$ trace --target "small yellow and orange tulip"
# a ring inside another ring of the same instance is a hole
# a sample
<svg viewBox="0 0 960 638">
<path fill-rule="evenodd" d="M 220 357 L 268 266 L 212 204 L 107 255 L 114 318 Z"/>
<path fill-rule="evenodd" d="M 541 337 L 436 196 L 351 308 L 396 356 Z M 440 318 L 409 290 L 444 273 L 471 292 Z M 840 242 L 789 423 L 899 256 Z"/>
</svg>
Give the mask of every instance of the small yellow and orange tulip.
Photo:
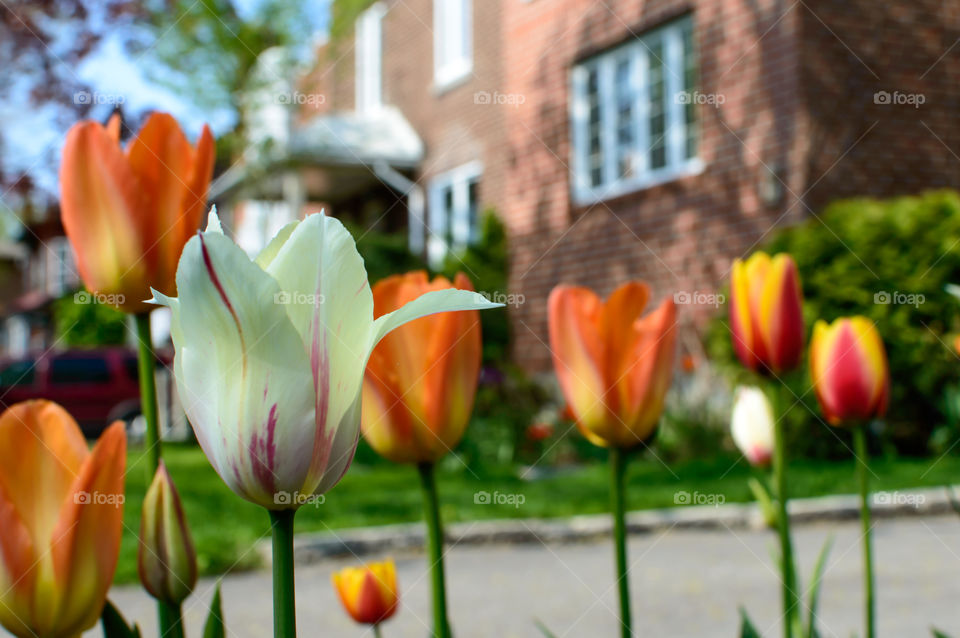
<svg viewBox="0 0 960 638">
<path fill-rule="evenodd" d="M 434 462 L 456 446 L 462 437 L 471 416 L 481 362 L 481 328 L 478 310 L 435 314 L 415 320 L 384 337 L 371 354 L 363 381 L 361 423 L 362 433 L 373 449 L 390 461 L 410 463 Z M 419 296 L 435 291 L 449 289 L 474 290 L 466 275 L 458 273 L 452 283 L 442 276 L 430 281 L 425 271 L 417 271 L 385 278 L 373 287 L 374 315 L 378 317 L 396 310 Z"/>
<path fill-rule="evenodd" d="M 175 292 L 175 272 L 184 243 L 198 231 L 204 211 L 214 163 L 214 142 L 209 129 L 205 126 L 195 147 L 191 146 L 173 117 L 164 113 L 153 113 L 124 152 L 120 144 L 120 119 L 115 114 L 105 127 L 94 121 L 82 121 L 69 130 L 63 151 L 60 172 L 62 222 L 75 253 L 79 272 L 84 284 L 92 292 L 108 296 L 113 303 L 126 312 L 142 312 L 152 308 L 143 302 L 151 297 L 150 287 L 170 296 Z"/>
<path fill-rule="evenodd" d="M 75 420 L 59 405 L 42 399 L 13 405 L 0 416 L 0 624 L 17 637 L 74 638 L 94 625 L 100 616 L 115 571 L 121 538 L 126 442 L 124 424 L 118 421 L 106 429 L 91 452 Z"/>
<path fill-rule="evenodd" d="M 368 564 L 362 567 L 351 567 L 340 570 L 332 575 L 332 582 L 345 609 L 357 623 L 376 625 L 390 618 L 399 606 L 399 594 L 397 584 L 395 563 L 389 559 L 382 562 Z"/>
<path fill-rule="evenodd" d="M 872 321 L 862 315 L 849 318 L 841 318 L 828 325 L 825 321 L 818 321 L 814 327 L 810 350 L 810 369 L 816 395 L 826 420 L 833 425 L 853 425 L 885 414 L 889 396 L 890 376 L 884 344 Z"/>
<path fill-rule="evenodd" d="M 550 342 L 555 370 L 567 402 L 578 426 L 587 438 L 596 445 L 629 448 L 646 440 L 653 434 L 662 412 L 666 394 L 672 379 L 675 345 L 676 307 L 669 297 L 654 311 L 640 318 L 650 296 L 649 286 L 641 282 L 628 282 L 616 289 L 605 303 L 590 289 L 563 285 L 555 287 L 548 300 Z"/>
<path fill-rule="evenodd" d="M 180 605 L 192 592 L 197 580 L 197 565 L 195 551 L 179 495 L 165 465 L 161 460 L 153 480 L 144 498 L 141 517 L 140 544 L 138 551 L 138 573 L 143 586 L 154 598 L 172 605 Z"/>
<path fill-rule="evenodd" d="M 756 252 L 745 261 L 735 260 L 732 271 L 730 310 L 731 328 L 735 352 L 743 364 L 750 369 L 763 372 L 770 371 L 777 374 L 794 369 L 799 363 L 803 352 L 804 330 L 802 311 L 802 294 L 797 267 L 791 256 L 781 253 L 772 257 L 762 252 Z"/>
</svg>

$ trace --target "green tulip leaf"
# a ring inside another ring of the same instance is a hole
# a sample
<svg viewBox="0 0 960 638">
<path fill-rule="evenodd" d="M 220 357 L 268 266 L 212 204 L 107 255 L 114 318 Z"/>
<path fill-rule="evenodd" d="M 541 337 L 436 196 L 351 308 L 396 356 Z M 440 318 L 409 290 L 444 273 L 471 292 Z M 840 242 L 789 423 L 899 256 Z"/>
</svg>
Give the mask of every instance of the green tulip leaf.
<svg viewBox="0 0 960 638">
<path fill-rule="evenodd" d="M 129 626 L 117 608 L 108 600 L 105 604 L 101 617 L 102 626 L 105 638 L 141 638 L 139 627 L 135 624 L 131 627 Z"/>
<path fill-rule="evenodd" d="M 221 588 L 221 584 L 218 581 L 210 607 L 210 611 L 204 629 L 203 638 L 225 638 L 225 628 L 223 620 Z"/>
<path fill-rule="evenodd" d="M 741 623 L 740 638 L 761 638 L 761 636 L 750 620 L 745 609 L 742 606 L 739 611 L 741 616 Z"/>
</svg>

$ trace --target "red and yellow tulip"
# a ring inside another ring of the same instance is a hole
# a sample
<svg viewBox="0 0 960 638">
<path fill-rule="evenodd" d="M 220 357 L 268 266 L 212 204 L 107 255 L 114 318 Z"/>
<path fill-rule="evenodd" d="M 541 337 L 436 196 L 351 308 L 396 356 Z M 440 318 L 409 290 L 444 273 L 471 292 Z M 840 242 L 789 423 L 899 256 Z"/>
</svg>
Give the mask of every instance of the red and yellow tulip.
<svg viewBox="0 0 960 638">
<path fill-rule="evenodd" d="M 738 259 L 733 264 L 731 287 L 730 315 L 734 349 L 741 362 L 752 370 L 779 373 L 792 369 L 799 364 L 803 352 L 804 328 L 802 310 L 802 293 L 797 268 L 793 258 L 783 252 L 772 257 L 762 252 L 756 252 L 745 261 Z"/>
<path fill-rule="evenodd" d="M 640 318 L 650 296 L 649 286 L 641 282 L 628 282 L 617 288 L 605 302 L 589 289 L 562 285 L 553 289 L 548 302 L 550 341 L 555 369 L 562 391 L 579 427 L 588 439 L 597 445 L 629 448 L 641 443 L 653 434 L 663 409 L 665 397 L 671 381 L 675 351 L 676 311 L 673 300 L 668 298 L 656 310 Z"/>
<path fill-rule="evenodd" d="M 382 562 L 369 564 L 362 567 L 348 567 L 332 574 L 332 582 L 345 609 L 357 623 L 377 625 L 391 617 L 399 605 L 399 596 L 394 562 L 389 559 Z"/>
<path fill-rule="evenodd" d="M 197 565 L 194 547 L 178 493 L 164 463 L 161 461 L 154 478 L 144 498 L 141 517 L 140 544 L 138 552 L 138 570 L 141 581 L 147 591 L 155 598 L 171 605 L 179 605 L 190 595 L 197 581 Z"/>
<path fill-rule="evenodd" d="M 73 126 L 67 136 L 60 170 L 62 222 L 75 252 L 80 277 L 91 292 L 106 295 L 125 312 L 141 312 L 151 308 L 144 303 L 150 296 L 150 287 L 169 295 L 175 292 L 175 271 L 184 243 L 198 231 L 204 211 L 214 163 L 214 142 L 209 129 L 205 126 L 196 146 L 191 146 L 173 117 L 164 113 L 153 113 L 124 152 L 120 144 L 120 118 L 115 115 L 105 127 L 94 121 L 83 121 Z"/>
<path fill-rule="evenodd" d="M 481 331 L 479 314 L 475 309 L 453 313 L 440 313 L 413 321 L 383 338 L 370 357 L 363 382 L 362 433 L 373 449 L 386 458 L 395 462 L 432 462 L 442 457 L 460 441 L 471 416 L 481 361 Z M 458 273 L 452 283 L 440 276 L 430 281 L 425 271 L 419 271 L 385 278 L 373 287 L 375 317 L 394 311 L 410 301 L 430 292 L 449 289 L 472 290 L 472 285 L 465 275 Z"/>
<path fill-rule="evenodd" d="M 810 350 L 810 366 L 815 392 L 826 419 L 833 425 L 851 425 L 884 415 L 888 403 L 890 378 L 886 354 L 882 340 L 873 323 L 864 316 L 857 316 L 849 318 L 839 318 L 830 325 L 821 320 L 815 324 Z"/>
<path fill-rule="evenodd" d="M 126 443 L 124 424 L 118 421 L 106 429 L 91 453 L 76 422 L 61 406 L 43 399 L 15 404 L 0 415 L 0 624 L 17 637 L 74 638 L 94 625 L 99 619 L 116 566 L 121 536 Z"/>
</svg>

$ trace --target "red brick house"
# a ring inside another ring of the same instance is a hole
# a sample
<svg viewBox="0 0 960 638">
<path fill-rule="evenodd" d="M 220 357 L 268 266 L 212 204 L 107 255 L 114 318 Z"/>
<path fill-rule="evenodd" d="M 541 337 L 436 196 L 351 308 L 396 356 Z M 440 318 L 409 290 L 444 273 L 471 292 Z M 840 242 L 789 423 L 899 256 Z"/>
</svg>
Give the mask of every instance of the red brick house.
<svg viewBox="0 0 960 638">
<path fill-rule="evenodd" d="M 334 129 L 347 118 L 358 131 L 399 130 L 416 138 L 410 152 L 378 160 L 365 143 L 338 139 L 341 160 L 296 164 L 304 201 L 328 201 L 334 213 L 374 207 L 373 220 L 409 229 L 411 248 L 435 258 L 472 240 L 479 210 L 493 207 L 506 223 L 511 243 L 510 290 L 526 299 L 513 313 L 515 359 L 532 370 L 549 366 L 544 301 L 557 282 L 586 283 L 605 295 L 627 277 L 651 281 L 657 298 L 679 292 L 678 301 L 693 301 L 724 284 L 731 259 L 750 251 L 776 226 L 808 218 L 833 199 L 856 195 L 883 196 L 958 185 L 960 162 L 960 45 L 960 2 L 931 0 L 458 0 L 380 0 L 359 17 L 353 36 L 321 53 L 317 66 L 300 86 L 308 101 L 291 127 L 293 139 L 308 139 L 302 132 L 318 126 Z M 714 312 L 714 305 L 693 303 L 681 309 L 681 320 L 689 327 Z M 383 141 L 391 132 L 365 136 Z M 303 176 L 315 169 L 327 177 Z"/>
</svg>

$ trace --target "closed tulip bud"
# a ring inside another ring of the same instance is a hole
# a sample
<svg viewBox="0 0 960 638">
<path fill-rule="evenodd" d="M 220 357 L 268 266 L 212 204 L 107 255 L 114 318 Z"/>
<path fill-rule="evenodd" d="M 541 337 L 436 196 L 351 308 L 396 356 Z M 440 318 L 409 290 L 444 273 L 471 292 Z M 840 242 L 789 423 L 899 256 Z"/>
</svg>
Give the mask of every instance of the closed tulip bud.
<svg viewBox="0 0 960 638">
<path fill-rule="evenodd" d="M 394 562 L 389 559 L 382 562 L 369 564 L 362 567 L 352 567 L 343 569 L 332 574 L 332 582 L 345 609 L 357 623 L 376 625 L 390 618 L 399 606 L 399 596 Z"/>
<path fill-rule="evenodd" d="M 175 291 L 175 269 L 185 242 L 196 233 L 203 216 L 214 163 L 214 140 L 208 128 L 204 127 L 196 147 L 190 145 L 173 116 L 154 112 L 124 151 L 120 144 L 120 118 L 114 115 L 106 127 L 94 121 L 83 121 L 70 128 L 63 151 L 60 172 L 62 222 L 74 251 L 81 279 L 90 291 L 108 296 L 125 312 L 147 312 L 151 287 L 169 295 Z"/>
<path fill-rule="evenodd" d="M 387 334 L 406 323 L 433 313 L 498 307 L 474 292 L 458 290 L 433 290 L 375 318 L 373 297 L 362 260 L 352 236 L 338 220 L 319 213 L 285 226 L 254 260 L 224 234 L 214 211 L 205 230 L 187 241 L 177 269 L 177 298 L 155 291 L 156 302 L 171 308 L 171 335 L 175 347 L 174 374 L 184 408 L 202 449 L 221 478 L 240 497 L 271 510 L 295 509 L 333 487 L 348 469 L 356 449 L 360 426 L 362 381 L 370 352 Z"/>
<path fill-rule="evenodd" d="M 178 605 L 189 596 L 195 586 L 197 578 L 197 565 L 194 547 L 178 493 L 162 460 L 143 501 L 138 558 L 138 568 L 140 579 L 145 588 L 154 598 L 172 605 Z"/>
<path fill-rule="evenodd" d="M 774 414 L 768 398 L 759 387 L 738 387 L 735 392 L 731 421 L 731 432 L 734 442 L 751 464 L 758 467 L 766 467 L 771 461 L 774 444 Z"/>
<path fill-rule="evenodd" d="M 771 257 L 762 252 L 756 252 L 745 261 L 735 260 L 732 271 L 730 309 L 731 328 L 735 353 L 748 369 L 764 372 L 769 371 L 778 374 L 793 369 L 799 364 L 803 351 L 804 328 L 802 312 L 802 293 L 796 265 L 792 257 L 783 253 Z"/>
<path fill-rule="evenodd" d="M 873 323 L 865 317 L 856 316 L 851 318 L 839 318 L 830 325 L 821 320 L 815 324 L 810 351 L 811 375 L 816 395 L 824 415 L 831 425 L 852 425 L 881 416 L 885 413 L 888 402 L 890 379 L 886 353 L 882 340 Z"/>
<path fill-rule="evenodd" d="M 590 289 L 560 285 L 553 289 L 548 301 L 548 318 L 554 366 L 561 388 L 578 426 L 587 438 L 596 445 L 629 448 L 640 444 L 653 434 L 662 412 L 666 394 L 672 380 L 675 345 L 676 310 L 673 300 L 668 298 L 654 311 L 641 318 L 650 294 L 648 286 L 641 282 L 628 282 L 615 290 L 605 303 Z"/>
<path fill-rule="evenodd" d="M 377 453 L 395 462 L 434 462 L 449 452 L 461 439 L 471 416 L 481 362 L 481 330 L 479 312 L 471 311 L 437 314 L 411 322 L 386 336 L 372 352 L 364 378 L 361 426 L 364 437 Z M 451 289 L 472 290 L 472 285 L 465 275 L 459 272 L 452 283 L 440 276 L 431 282 L 424 271 L 388 277 L 373 286 L 374 314 L 379 317 L 430 291 Z"/>
<path fill-rule="evenodd" d="M 62 407 L 44 399 L 15 404 L 0 415 L 0 624 L 18 638 L 75 638 L 97 623 L 115 572 L 123 527 L 124 477 L 126 458 L 126 436 L 123 422 L 116 422 L 105 430 L 91 452 L 77 423 Z"/>
</svg>

